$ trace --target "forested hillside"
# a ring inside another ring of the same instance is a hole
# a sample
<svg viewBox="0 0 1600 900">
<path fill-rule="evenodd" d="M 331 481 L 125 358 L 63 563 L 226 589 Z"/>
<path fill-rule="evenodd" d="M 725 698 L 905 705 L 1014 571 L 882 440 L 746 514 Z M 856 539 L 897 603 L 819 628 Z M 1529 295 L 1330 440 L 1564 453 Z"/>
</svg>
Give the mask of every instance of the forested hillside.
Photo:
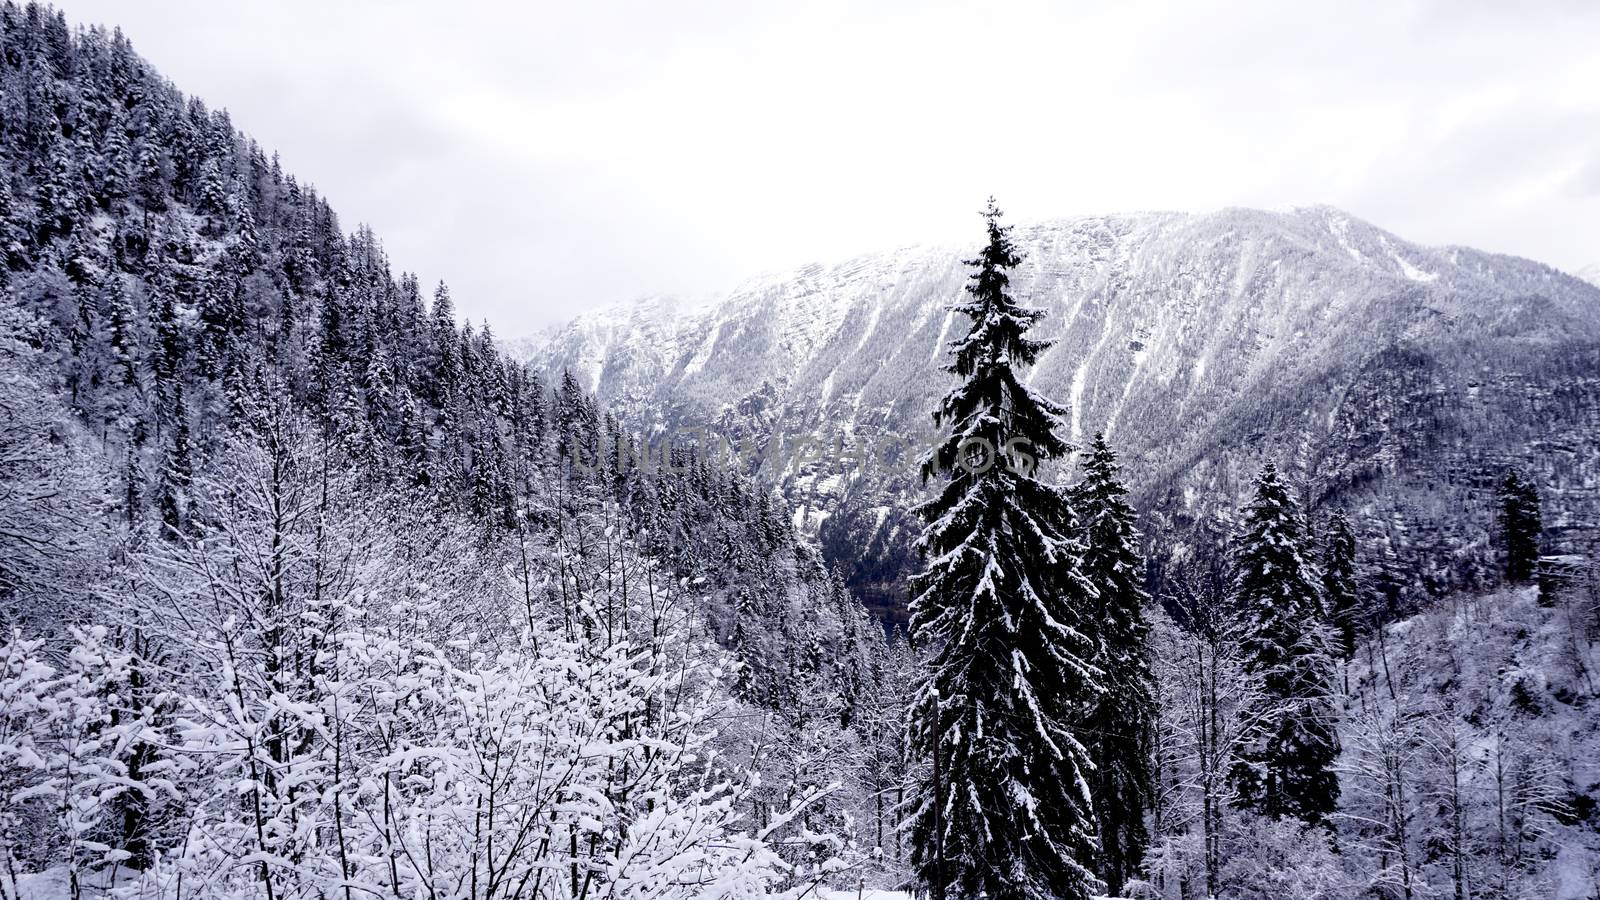
<svg viewBox="0 0 1600 900">
<path fill-rule="evenodd" d="M 923 896 L 939 900 L 1357 900 L 1586 900 L 1600 893 L 1600 578 L 1595 575 L 1600 289 L 1537 264 L 1463 249 L 1422 249 L 1334 211 L 1113 217 L 1015 229 L 991 200 L 981 249 L 909 251 L 757 282 L 711 310 L 678 311 L 660 300 L 582 318 L 523 363 L 482 323 L 458 322 L 449 291 L 398 270 L 370 229 L 345 230 L 326 200 L 228 119 L 165 81 L 115 30 L 70 28 L 60 11 L 0 0 L 0 900 L 215 897 L 620 900 Z"/>
<path fill-rule="evenodd" d="M 567 896 L 736 896 L 809 884 L 821 871 L 864 866 L 870 848 L 893 845 L 879 791 L 904 764 L 880 687 L 906 665 L 812 548 L 795 539 L 784 502 L 677 441 L 646 448 L 569 379 L 553 381 L 500 353 L 489 326 L 457 323 L 448 289 L 394 271 L 371 231 L 344 232 L 328 203 L 215 110 L 166 83 L 116 31 L 72 31 L 58 11 L 0 4 L 0 470 L 0 622 L 9 637 L 0 656 L 0 837 L 10 898 L 20 872 L 54 869 L 79 887 L 123 880 L 166 893 L 313 895 L 344 885 L 375 893 Z"/>
<path fill-rule="evenodd" d="M 1600 610 L 1593 582 L 1546 604 L 1530 588 L 1462 595 L 1371 633 L 1340 666 L 1339 739 L 1342 751 L 1330 768 L 1339 780 L 1339 805 L 1327 827 L 1332 843 L 1311 837 L 1292 819 L 1273 821 L 1240 814 L 1222 777 L 1258 688 L 1238 678 L 1242 661 L 1225 630 L 1178 628 L 1168 619 L 1157 624 L 1164 721 L 1156 819 L 1170 833 L 1150 851 L 1151 896 L 1171 898 L 1214 896 L 1240 898 L 1587 898 L 1600 891 L 1600 770 L 1595 769 L 1597 739 L 1595 667 L 1600 660 Z"/>
</svg>

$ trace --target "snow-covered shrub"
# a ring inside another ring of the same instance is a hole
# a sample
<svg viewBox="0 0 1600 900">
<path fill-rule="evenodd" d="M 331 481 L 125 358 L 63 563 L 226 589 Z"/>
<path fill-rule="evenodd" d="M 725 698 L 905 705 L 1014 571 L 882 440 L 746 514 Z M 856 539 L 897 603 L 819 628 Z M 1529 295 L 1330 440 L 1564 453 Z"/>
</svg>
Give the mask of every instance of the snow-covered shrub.
<svg viewBox="0 0 1600 900">
<path fill-rule="evenodd" d="M 107 616 L 125 624 L 122 640 L 101 626 L 76 631 L 60 663 L 47 661 L 43 643 L 15 635 L 0 647 L 0 833 L 11 872 L 64 866 L 73 892 L 107 889 L 130 896 L 302 897 L 325 896 L 732 898 L 802 894 L 840 866 L 833 814 L 814 817 L 837 787 L 819 768 L 755 822 L 755 773 L 721 754 L 723 722 L 747 715 L 730 694 L 721 651 L 697 625 L 694 596 L 615 532 L 540 547 L 514 565 L 467 522 L 444 515 L 416 518 L 406 506 L 364 489 L 343 458 L 278 409 L 228 447 L 227 463 L 193 484 L 192 530 L 140 553 L 126 583 L 107 593 Z M 567 536 L 604 523 L 573 521 Z"/>
</svg>

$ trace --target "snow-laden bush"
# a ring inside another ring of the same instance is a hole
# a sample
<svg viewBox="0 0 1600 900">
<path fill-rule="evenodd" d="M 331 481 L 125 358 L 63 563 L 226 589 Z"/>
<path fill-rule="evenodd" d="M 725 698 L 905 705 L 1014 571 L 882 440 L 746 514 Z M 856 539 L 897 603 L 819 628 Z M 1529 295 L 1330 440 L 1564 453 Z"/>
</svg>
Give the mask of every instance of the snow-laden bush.
<svg viewBox="0 0 1600 900">
<path fill-rule="evenodd" d="M 235 437 L 224 466 L 195 484 L 192 531 L 152 545 L 106 599 L 105 617 L 119 626 L 77 631 L 64 654 L 14 634 L 0 646 L 0 826 L 13 898 L 17 872 L 66 865 L 70 890 L 147 897 L 712 898 L 799 895 L 836 867 L 837 840 L 814 832 L 805 815 L 834 785 L 814 784 L 757 824 L 748 818 L 758 778 L 718 754 L 721 720 L 742 715 L 727 690 L 721 651 L 698 626 L 691 595 L 615 534 L 581 560 L 561 541 L 511 565 L 466 522 L 411 515 L 412 508 L 374 494 L 306 429 L 269 410 L 257 432 Z"/>
</svg>

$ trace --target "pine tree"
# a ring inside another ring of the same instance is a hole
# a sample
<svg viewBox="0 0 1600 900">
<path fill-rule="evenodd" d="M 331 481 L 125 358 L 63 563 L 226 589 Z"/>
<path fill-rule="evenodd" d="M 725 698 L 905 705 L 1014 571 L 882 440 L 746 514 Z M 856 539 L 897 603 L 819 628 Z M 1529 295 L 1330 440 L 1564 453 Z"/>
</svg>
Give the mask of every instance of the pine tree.
<svg viewBox="0 0 1600 900">
<path fill-rule="evenodd" d="M 1153 770 L 1155 698 L 1144 606 L 1149 598 L 1143 588 L 1144 562 L 1139 549 L 1134 510 L 1126 501 L 1127 490 L 1120 480 L 1116 460 L 1102 433 L 1095 435 L 1084 463 L 1084 478 L 1075 491 L 1074 506 L 1083 520 L 1085 538 L 1084 575 L 1099 593 L 1091 620 L 1098 631 L 1095 665 L 1103 674 L 1104 691 L 1092 706 L 1083 727 L 1095 771 L 1093 785 L 1100 846 L 1099 873 L 1109 894 L 1119 894 L 1124 884 L 1139 872 L 1149 838 L 1143 817 L 1153 804 Z"/>
<path fill-rule="evenodd" d="M 205 162 L 201 170 L 197 211 L 207 219 L 208 232 L 214 234 L 219 233 L 230 219 L 229 210 L 229 196 L 217 161 L 213 159 Z"/>
<path fill-rule="evenodd" d="M 586 446 L 584 398 L 583 392 L 574 375 L 569 370 L 564 370 L 555 401 L 556 452 L 561 459 L 573 461 L 574 466 L 582 466 L 589 462 L 582 457 L 582 450 Z"/>
<path fill-rule="evenodd" d="M 38 188 L 40 213 L 39 228 L 41 241 L 56 235 L 63 236 L 70 235 L 75 229 L 82 211 L 83 199 L 82 183 L 76 162 L 68 151 L 67 142 L 59 138 L 54 141 L 49 159 L 49 169 Z"/>
<path fill-rule="evenodd" d="M 1356 542 L 1348 518 L 1341 512 L 1335 512 L 1328 518 L 1321 559 L 1323 596 L 1330 623 L 1333 629 L 1334 647 L 1340 659 L 1348 660 L 1353 657 L 1364 615 L 1355 566 Z"/>
<path fill-rule="evenodd" d="M 133 166 L 132 153 L 123 116 L 118 114 L 107 125 L 103 146 L 99 149 L 100 165 L 98 183 L 98 194 L 106 206 L 127 196 L 129 179 Z"/>
<path fill-rule="evenodd" d="M 1315 568 L 1306 559 L 1307 539 L 1300 511 L 1274 465 L 1268 464 L 1256 481 L 1254 498 L 1247 510 L 1234 555 L 1233 603 L 1240 620 L 1245 673 L 1261 681 L 1261 700 L 1246 713 L 1250 734 L 1228 773 L 1241 805 L 1274 818 L 1289 816 L 1311 823 L 1324 823 L 1337 804 L 1339 785 L 1331 766 L 1340 749 L 1335 727 L 1332 680 L 1333 666 Z"/>
<path fill-rule="evenodd" d="M 199 306 L 199 326 L 197 361 L 201 372 L 208 377 L 215 378 L 227 371 L 233 358 L 239 351 L 236 345 L 240 336 L 247 327 L 246 314 L 237 292 L 239 285 L 237 280 L 222 273 L 215 273 L 200 285 Z"/>
<path fill-rule="evenodd" d="M 134 183 L 137 197 L 147 213 L 158 213 L 166 210 L 167 186 L 167 177 L 161 154 L 151 142 L 152 135 L 147 134 L 139 149 L 135 161 Z"/>
<path fill-rule="evenodd" d="M 1540 541 L 1542 530 L 1539 490 L 1533 483 L 1525 479 L 1514 469 L 1506 474 L 1499 488 L 1499 522 L 1506 561 L 1505 568 L 1506 579 L 1513 584 L 1523 584 L 1532 580 L 1536 572 L 1540 555 Z"/>
<path fill-rule="evenodd" d="M 155 863 L 163 842 L 163 820 L 172 817 L 175 790 L 170 777 L 180 764 L 171 749 L 176 742 L 174 728 L 177 710 L 174 696 L 157 682 L 162 666 L 173 662 L 160 645 L 134 630 L 127 638 L 128 661 L 109 716 L 109 729 L 123 738 L 117 742 L 116 775 L 122 783 L 136 788 L 112 794 L 107 805 L 114 844 L 129 855 L 124 864 L 137 871 L 145 871 Z"/>
<path fill-rule="evenodd" d="M 107 286 L 105 304 L 109 320 L 108 324 L 110 331 L 109 339 L 114 363 L 120 371 L 116 377 L 121 384 L 131 387 L 138 383 L 138 363 L 135 357 L 137 346 L 137 336 L 134 331 L 136 316 L 132 301 L 119 278 L 111 278 Z"/>
<path fill-rule="evenodd" d="M 166 406 L 172 394 L 185 353 L 183 329 L 178 317 L 177 304 L 169 268 L 164 263 L 148 284 L 149 293 L 148 310 L 150 328 L 157 341 L 152 365 L 162 414 L 170 411 Z"/>
<path fill-rule="evenodd" d="M 174 390 L 172 437 L 161 473 L 159 485 L 158 508 L 168 536 L 175 537 L 187 530 L 190 524 L 189 511 L 189 493 L 193 478 L 193 452 L 188 415 L 180 383 Z"/>
<path fill-rule="evenodd" d="M 465 375 L 461 334 L 455 326 L 453 304 L 447 286 L 441 281 L 435 292 L 432 310 L 434 347 L 433 358 L 436 362 L 434 388 L 439 411 L 437 426 L 439 434 L 438 453 L 438 475 L 447 481 L 461 473 L 464 434 L 467 427 L 463 398 Z"/>
<path fill-rule="evenodd" d="M 261 262 L 261 243 L 254 216 L 247 202 L 239 201 L 235 218 L 235 239 L 228 256 L 229 266 L 233 274 L 242 277 L 254 272 Z"/>
<path fill-rule="evenodd" d="M 431 311 L 433 339 L 433 352 L 438 365 L 441 370 L 459 367 L 460 361 L 455 356 L 459 351 L 457 332 L 452 298 L 447 285 L 441 281 L 436 287 Z"/>
<path fill-rule="evenodd" d="M 143 477 L 138 450 L 134 442 L 130 441 L 126 449 L 123 470 L 124 487 L 123 500 L 126 522 L 131 527 L 136 527 L 139 523 L 143 512 L 144 490 Z"/>
<path fill-rule="evenodd" d="M 1094 593 L 1082 574 L 1075 520 L 1065 491 L 1035 478 L 1037 461 L 1063 458 L 1070 448 L 1054 431 L 1063 407 L 1032 393 L 1017 377 L 1012 366 L 1032 364 L 1048 345 L 1025 334 L 1045 313 L 1019 306 L 1008 293 L 1009 271 L 1021 260 L 992 200 L 986 214 L 988 244 L 974 261 L 966 300 L 951 307 L 972 321 L 967 335 L 953 343 L 954 361 L 945 369 L 962 380 L 934 413 L 935 422 L 953 430 L 923 461 L 922 478 L 948 477 L 938 496 L 918 509 L 928 523 L 919 545 L 930 563 L 912 582 L 913 638 L 931 654 L 913 704 L 908 736 L 916 752 L 930 763 L 919 804 L 912 812 L 913 869 L 934 898 L 983 896 L 995 900 L 1084 900 L 1100 886 L 1086 865 L 1093 854 L 1093 817 L 1089 790 L 1090 758 L 1070 727 L 1075 716 L 1097 697 L 1099 673 L 1089 663 L 1094 645 L 1081 629 Z"/>
<path fill-rule="evenodd" d="M 8 176 L 0 174 L 0 285 L 5 284 L 6 269 L 21 266 L 25 258 L 31 228 L 24 219 L 23 212 L 11 190 Z M 9 167 L 12 163 L 0 154 L 0 167 Z"/>
</svg>

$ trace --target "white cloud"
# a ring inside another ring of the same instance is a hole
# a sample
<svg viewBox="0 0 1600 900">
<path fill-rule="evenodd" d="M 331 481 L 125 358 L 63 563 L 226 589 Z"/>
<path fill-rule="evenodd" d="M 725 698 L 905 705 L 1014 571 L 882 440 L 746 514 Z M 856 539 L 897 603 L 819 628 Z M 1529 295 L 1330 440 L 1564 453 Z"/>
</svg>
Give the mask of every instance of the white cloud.
<svg viewBox="0 0 1600 900">
<path fill-rule="evenodd" d="M 979 5 L 951 2 L 753 2 L 430 3 L 63 0 L 71 19 L 121 25 L 141 52 L 181 87 L 233 112 L 235 123 L 283 155 L 286 168 L 323 189 L 350 227 L 367 220 L 384 239 L 396 266 L 450 281 L 462 310 L 512 334 L 592 306 L 651 292 L 709 293 L 760 271 L 974 231 L 971 214 L 991 191 L 1020 219 L 1128 210 L 1336 204 L 1418 241 L 1468 244 L 1575 267 L 1600 255 L 1600 127 L 1600 5 L 1578 2 L 1519 4 L 1445 2 L 1308 4 L 1147 2 Z"/>
</svg>

